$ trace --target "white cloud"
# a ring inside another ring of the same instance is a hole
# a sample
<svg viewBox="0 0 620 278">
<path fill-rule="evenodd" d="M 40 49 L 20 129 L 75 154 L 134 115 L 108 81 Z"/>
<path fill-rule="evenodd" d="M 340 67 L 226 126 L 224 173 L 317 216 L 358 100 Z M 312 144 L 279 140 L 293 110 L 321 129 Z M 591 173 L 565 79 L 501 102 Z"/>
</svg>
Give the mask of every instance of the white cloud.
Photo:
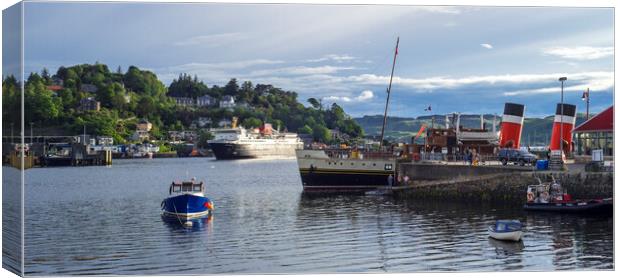
<svg viewBox="0 0 620 278">
<path fill-rule="evenodd" d="M 212 47 L 220 46 L 241 41 L 247 39 L 248 35 L 244 33 L 234 32 L 230 33 L 226 33 L 206 35 L 195 36 L 179 41 L 178 41 L 173 44 L 177 46 L 181 46 L 202 45 Z"/>
<path fill-rule="evenodd" d="M 565 81 L 565 86 L 569 82 L 578 84 L 563 87 L 565 92 L 579 92 L 584 91 L 587 87 L 592 92 L 609 90 L 609 89 L 614 87 L 614 81 L 613 72 L 594 72 L 592 73 L 585 73 L 573 75 L 564 75 L 572 77 L 567 81 Z M 546 87 L 530 89 L 525 89 L 506 92 L 502 93 L 506 96 L 525 95 L 554 94 L 559 93 L 561 89 L 559 85 L 554 87 Z"/>
<path fill-rule="evenodd" d="M 335 73 L 339 71 L 355 69 L 355 67 L 346 67 L 324 66 L 313 67 L 303 66 L 295 66 L 293 67 L 288 67 L 272 69 L 267 69 L 254 71 L 249 74 L 251 76 L 258 76 L 273 75 L 277 74 L 282 75 L 307 75 L 328 74 Z"/>
<path fill-rule="evenodd" d="M 419 7 L 414 7 L 419 10 L 433 13 L 454 14 L 460 14 L 462 10 L 458 7 L 452 6 L 417 6 Z"/>
<path fill-rule="evenodd" d="M 209 63 L 191 63 L 183 64 L 160 68 L 151 69 L 164 81 L 171 81 L 181 73 L 186 73 L 192 75 L 196 75 L 200 78 L 212 82 L 224 82 L 233 77 L 241 75 L 237 71 L 253 67 L 259 66 L 280 64 L 285 62 L 279 60 L 259 59 L 255 59 L 251 60 L 245 60 L 225 62 Z"/>
<path fill-rule="evenodd" d="M 368 100 L 373 98 L 374 97 L 374 93 L 372 91 L 368 90 L 365 90 L 361 92 L 361 93 L 357 98 L 357 100 L 362 101 Z"/>
<path fill-rule="evenodd" d="M 340 62 L 351 61 L 356 59 L 357 58 L 346 54 L 342 55 L 334 54 L 327 54 L 320 58 L 314 59 L 309 59 L 305 61 L 308 62 L 316 62 L 331 61 Z"/>
<path fill-rule="evenodd" d="M 559 76 L 568 76 L 570 82 L 591 83 L 598 86 L 597 88 L 603 88 L 608 89 L 613 86 L 613 72 L 585 72 L 583 73 L 574 73 L 570 74 L 564 73 L 536 74 L 511 74 L 499 75 L 471 76 L 459 78 L 441 77 L 433 77 L 418 79 L 395 76 L 393 83 L 414 89 L 423 90 L 452 89 L 467 86 L 482 86 L 495 85 L 500 86 L 509 84 L 516 85 L 530 85 L 556 81 Z M 344 80 L 371 85 L 386 85 L 389 81 L 389 76 L 380 76 L 372 74 L 363 74 L 361 75 L 345 77 Z"/>
<path fill-rule="evenodd" d="M 330 96 L 324 99 L 333 101 L 354 102 L 363 102 L 371 99 L 374 97 L 374 93 L 370 90 L 363 90 L 359 95 L 354 97 L 342 96 Z"/>
<path fill-rule="evenodd" d="M 484 48 L 489 49 L 493 49 L 493 46 L 492 45 L 487 43 L 484 43 L 479 45 L 482 46 Z"/>
<path fill-rule="evenodd" d="M 584 60 L 592 60 L 604 58 L 609 56 L 613 56 L 614 52 L 614 47 L 599 47 L 581 46 L 579 47 L 557 47 L 547 48 L 543 49 L 543 53 L 549 55 L 557 56 L 565 59 Z"/>
</svg>

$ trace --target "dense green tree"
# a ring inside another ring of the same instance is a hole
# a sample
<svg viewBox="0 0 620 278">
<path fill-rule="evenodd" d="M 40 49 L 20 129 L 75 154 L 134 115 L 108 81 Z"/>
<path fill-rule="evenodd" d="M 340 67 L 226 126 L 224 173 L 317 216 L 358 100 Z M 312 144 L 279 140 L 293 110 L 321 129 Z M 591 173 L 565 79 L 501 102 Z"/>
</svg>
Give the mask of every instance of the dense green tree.
<svg viewBox="0 0 620 278">
<path fill-rule="evenodd" d="M 179 75 L 178 79 L 174 79 L 169 86 L 167 95 L 171 97 L 185 97 L 196 98 L 208 94 L 209 88 L 203 82 L 198 80 L 196 75 L 193 79 L 188 75 L 183 73 Z"/>
<path fill-rule="evenodd" d="M 313 134 L 312 127 L 311 129 L 308 125 L 304 125 L 302 128 L 298 129 L 298 133 L 307 134 Z"/>
<path fill-rule="evenodd" d="M 200 148 L 207 148 L 208 146 L 208 140 L 209 140 L 213 139 L 213 135 L 209 132 L 207 131 L 201 130 L 198 135 L 198 139 L 197 146 Z"/>
<path fill-rule="evenodd" d="M 325 127 L 320 125 L 313 128 L 312 127 L 313 132 L 312 134 L 314 140 L 319 142 L 328 143 L 331 141 L 331 131 Z"/>
<path fill-rule="evenodd" d="M 168 130 L 179 130 L 186 129 L 200 117 L 210 118 L 214 124 L 223 119 L 230 120 L 234 116 L 239 118 L 242 125 L 250 128 L 259 126 L 263 123 L 271 123 L 274 128 L 295 132 L 312 134 L 315 139 L 328 143 L 331 139 L 330 129 L 337 129 L 354 137 L 363 136 L 363 129 L 336 104 L 332 104 L 328 110 L 322 109 L 320 101 L 314 98 L 307 99 L 311 106 L 307 107 L 298 101 L 297 93 L 280 89 L 267 84 L 258 84 L 254 87 L 251 81 L 243 81 L 239 87 L 237 79 L 232 78 L 223 88 L 215 85 L 210 88 L 196 77 L 181 73 L 167 88 L 154 73 L 130 66 L 124 74 L 120 68 L 111 73 L 105 64 L 83 64 L 59 68 L 53 77 L 44 68 L 40 74 L 34 73 L 29 75 L 25 85 L 24 97 L 27 105 L 25 109 L 26 121 L 36 121 L 42 125 L 65 129 L 69 135 L 80 131 L 85 124 L 88 130 L 96 134 L 113 136 L 118 142 L 122 142 L 134 132 L 137 120 L 145 117 L 155 125 L 152 132 L 158 139 L 164 137 Z M 223 95 L 233 95 L 238 102 L 245 102 L 248 107 L 237 107 L 232 110 L 213 107 L 188 108 L 176 105 L 171 96 L 196 97 L 208 94 L 219 101 Z M 19 123 L 21 97 L 19 83 L 13 76 L 6 76 L 3 81 L 3 122 L 15 120 L 15 125 Z M 94 96 L 101 104 L 101 111 L 82 111 L 78 109 L 81 99 Z M 64 88 L 54 92 L 47 89 L 47 85 L 51 84 L 51 78 L 59 78 L 63 80 Z M 82 87 L 86 84 L 96 85 L 97 92 L 86 92 Z"/>
<path fill-rule="evenodd" d="M 249 117 L 251 118 L 247 118 L 242 122 L 242 126 L 246 128 L 255 128 L 260 127 L 263 123 L 261 120 L 253 117 Z"/>
<path fill-rule="evenodd" d="M 310 103 L 313 108 L 318 109 L 322 106 L 321 105 L 319 101 L 315 98 L 309 98 L 307 101 Z"/>
<path fill-rule="evenodd" d="M 237 95 L 239 91 L 239 86 L 238 86 L 236 78 L 233 78 L 225 85 L 224 90 L 223 90 L 225 95 L 237 96 Z"/>
</svg>

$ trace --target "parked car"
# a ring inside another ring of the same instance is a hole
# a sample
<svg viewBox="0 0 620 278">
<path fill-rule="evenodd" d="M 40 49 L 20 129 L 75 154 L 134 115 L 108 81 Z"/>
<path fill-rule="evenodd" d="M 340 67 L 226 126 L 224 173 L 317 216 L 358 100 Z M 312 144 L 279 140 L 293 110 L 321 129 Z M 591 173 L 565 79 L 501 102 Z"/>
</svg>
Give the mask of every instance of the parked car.
<svg viewBox="0 0 620 278">
<path fill-rule="evenodd" d="M 531 153 L 526 150 L 512 149 L 501 149 L 498 154 L 498 158 L 503 165 L 507 165 L 509 162 L 513 162 L 522 166 L 526 164 L 531 164 L 532 166 L 536 165 L 537 160 L 538 160 L 537 156 Z"/>
</svg>

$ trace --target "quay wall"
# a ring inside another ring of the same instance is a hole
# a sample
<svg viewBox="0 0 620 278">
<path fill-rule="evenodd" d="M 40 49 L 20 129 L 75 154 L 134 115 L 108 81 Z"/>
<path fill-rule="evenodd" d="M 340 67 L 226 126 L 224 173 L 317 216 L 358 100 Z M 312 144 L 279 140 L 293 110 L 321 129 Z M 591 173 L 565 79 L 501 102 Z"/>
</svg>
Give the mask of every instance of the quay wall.
<svg viewBox="0 0 620 278">
<path fill-rule="evenodd" d="M 538 184 L 538 177 L 544 182 L 552 182 L 552 175 L 574 199 L 599 198 L 613 197 L 613 173 L 590 173 L 580 172 L 576 173 L 560 172 L 514 172 L 512 173 L 501 173 L 469 177 L 451 178 L 442 180 L 424 181 L 413 181 L 410 185 L 398 187 L 394 193 L 395 197 L 414 200 L 433 200 L 480 203 L 496 202 L 513 203 L 524 203 L 526 199 L 527 186 L 531 184 Z"/>
<path fill-rule="evenodd" d="M 410 163 L 400 163 L 398 166 L 398 175 L 401 177 L 407 176 L 412 180 L 417 181 L 422 180 L 426 181 L 431 180 L 442 180 L 466 177 L 471 177 L 485 175 L 504 173 L 527 172 L 531 172 L 533 167 L 526 167 L 509 165 L 505 166 L 482 166 L 460 165 L 450 164 L 452 165 L 438 164 Z"/>
</svg>

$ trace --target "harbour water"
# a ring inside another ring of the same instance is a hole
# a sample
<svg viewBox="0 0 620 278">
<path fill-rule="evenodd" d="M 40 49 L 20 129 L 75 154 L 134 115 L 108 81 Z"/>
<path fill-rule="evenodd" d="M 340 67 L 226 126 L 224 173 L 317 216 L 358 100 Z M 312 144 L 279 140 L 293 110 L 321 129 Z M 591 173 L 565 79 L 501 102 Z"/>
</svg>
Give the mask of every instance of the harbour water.
<svg viewBox="0 0 620 278">
<path fill-rule="evenodd" d="M 116 160 L 111 167 L 35 168 L 26 171 L 25 270 L 27 275 L 186 274 L 261 273 L 411 272 L 420 271 L 533 271 L 613 269 L 613 219 L 609 216 L 590 217 L 556 214 L 527 213 L 518 207 L 409 201 L 379 196 L 308 196 L 303 194 L 295 160 L 260 160 L 216 161 L 210 158 Z M 188 229 L 173 221 L 163 220 L 160 215 L 160 203 L 167 195 L 170 182 L 195 177 L 206 182 L 207 194 L 215 204 L 215 215 Z M 525 225 L 525 235 L 521 243 L 506 243 L 488 239 L 487 228 L 495 219 L 520 219 Z"/>
</svg>

